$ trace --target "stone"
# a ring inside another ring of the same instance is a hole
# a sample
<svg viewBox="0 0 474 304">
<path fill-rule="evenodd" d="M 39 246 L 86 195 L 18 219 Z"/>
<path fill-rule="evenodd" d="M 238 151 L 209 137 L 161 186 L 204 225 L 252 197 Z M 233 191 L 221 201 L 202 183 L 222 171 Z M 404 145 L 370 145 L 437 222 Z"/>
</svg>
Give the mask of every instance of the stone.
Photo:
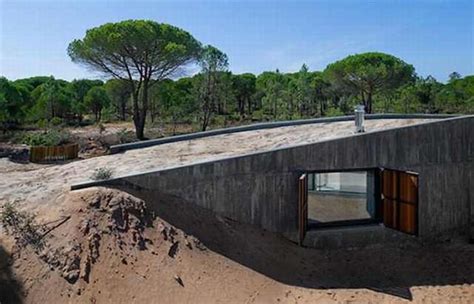
<svg viewBox="0 0 474 304">
<path fill-rule="evenodd" d="M 175 256 L 176 256 L 179 249 L 179 242 L 177 241 L 174 243 L 173 243 L 168 252 L 168 254 L 171 258 L 175 258 Z"/>
</svg>

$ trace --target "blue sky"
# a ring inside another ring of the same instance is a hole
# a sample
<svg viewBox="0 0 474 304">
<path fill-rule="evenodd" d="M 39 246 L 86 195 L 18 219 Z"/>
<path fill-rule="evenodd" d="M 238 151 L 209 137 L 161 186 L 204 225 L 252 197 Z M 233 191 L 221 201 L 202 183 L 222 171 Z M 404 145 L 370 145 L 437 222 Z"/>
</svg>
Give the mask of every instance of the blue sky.
<svg viewBox="0 0 474 304">
<path fill-rule="evenodd" d="M 441 81 L 446 81 L 449 72 L 456 71 L 463 75 L 474 74 L 474 49 L 473 45 L 474 25 L 474 5 L 469 1 L 416 0 L 398 1 L 334 1 L 266 1 L 262 0 L 252 1 L 235 0 L 231 1 L 112 1 L 90 0 L 86 1 L 0 0 L 0 74 L 10 79 L 14 79 L 39 75 L 49 75 L 68 80 L 87 77 L 94 79 L 97 75 L 71 62 L 66 52 L 68 43 L 74 39 L 83 37 L 87 29 L 104 23 L 128 19 L 150 19 L 175 25 L 186 30 L 203 43 L 215 45 L 229 56 L 230 68 L 234 73 L 252 72 L 257 74 L 266 70 L 297 71 L 304 62 L 313 70 L 322 70 L 330 63 L 351 54 L 369 51 L 379 51 L 392 54 L 415 66 L 417 72 L 423 76 L 432 75 Z"/>
</svg>

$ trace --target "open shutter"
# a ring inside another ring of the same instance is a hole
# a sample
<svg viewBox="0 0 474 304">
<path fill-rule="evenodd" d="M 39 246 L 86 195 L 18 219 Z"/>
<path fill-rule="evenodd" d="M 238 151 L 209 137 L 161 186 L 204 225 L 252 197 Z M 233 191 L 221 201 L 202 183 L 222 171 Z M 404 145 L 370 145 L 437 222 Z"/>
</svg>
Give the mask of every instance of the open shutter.
<svg viewBox="0 0 474 304">
<path fill-rule="evenodd" d="M 417 234 L 418 200 L 418 175 L 406 172 L 400 172 L 399 175 L 400 184 L 399 195 L 399 229 L 400 231 L 412 234 Z"/>
<path fill-rule="evenodd" d="M 410 234 L 417 234 L 418 218 L 418 175 L 413 173 L 393 170 L 384 169 L 382 172 L 382 189 L 383 211 L 383 221 L 385 226 L 391 228 Z"/>
<path fill-rule="evenodd" d="M 308 215 L 308 178 L 306 173 L 300 176 L 298 183 L 298 219 L 299 241 L 300 246 L 303 241 L 307 229 Z"/>
</svg>

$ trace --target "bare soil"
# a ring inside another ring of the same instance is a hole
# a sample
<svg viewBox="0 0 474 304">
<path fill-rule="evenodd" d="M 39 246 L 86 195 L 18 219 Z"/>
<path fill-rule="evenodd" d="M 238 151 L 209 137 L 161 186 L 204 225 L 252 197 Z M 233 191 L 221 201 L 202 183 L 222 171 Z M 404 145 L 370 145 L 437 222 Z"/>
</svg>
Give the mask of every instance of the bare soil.
<svg viewBox="0 0 474 304">
<path fill-rule="evenodd" d="M 67 194 L 59 218 L 71 214 L 70 219 L 49 234 L 41 251 L 33 250 L 30 246 L 19 248 L 15 246 L 11 236 L 2 235 L 0 250 L 2 254 L 0 299 L 1 303 L 247 303 L 404 303 L 408 301 L 419 303 L 471 303 L 474 296 L 474 247 L 461 243 L 450 243 L 433 247 L 413 246 L 406 247 L 388 246 L 374 246 L 356 250 L 337 250 L 327 251 L 302 248 L 274 234 L 224 218 L 173 197 L 163 197 L 151 204 L 116 190 L 95 188 Z"/>
</svg>

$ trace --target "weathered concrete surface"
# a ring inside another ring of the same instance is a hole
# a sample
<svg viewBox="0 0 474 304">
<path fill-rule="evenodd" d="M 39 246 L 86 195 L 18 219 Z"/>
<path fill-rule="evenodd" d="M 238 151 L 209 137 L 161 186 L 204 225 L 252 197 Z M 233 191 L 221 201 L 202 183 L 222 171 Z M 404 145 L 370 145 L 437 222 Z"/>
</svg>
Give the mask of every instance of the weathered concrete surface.
<svg viewBox="0 0 474 304">
<path fill-rule="evenodd" d="M 193 133 L 189 134 L 179 135 L 162 138 L 122 144 L 110 146 L 110 153 L 113 154 L 123 152 L 128 150 L 139 149 L 164 144 L 219 135 L 250 131 L 267 129 L 290 126 L 295 126 L 311 124 L 350 121 L 354 121 L 354 115 L 347 115 L 349 116 L 329 117 L 317 118 L 296 120 L 259 123 L 249 125 L 225 128 Z M 443 114 L 368 114 L 364 116 L 366 120 L 389 119 L 437 119 L 452 118 L 459 115 Z"/>
<path fill-rule="evenodd" d="M 380 243 L 391 242 L 395 242 L 398 244 L 408 244 L 416 241 L 416 237 L 396 231 L 392 229 L 385 228 L 382 224 L 375 224 L 371 225 L 351 226 L 332 228 L 311 230 L 307 232 L 304 240 L 303 245 L 307 247 L 322 249 L 353 248 L 358 248 Z"/>
<path fill-rule="evenodd" d="M 432 240 L 459 235 L 466 235 L 474 230 L 473 204 L 474 138 L 474 115 L 433 122 L 363 134 L 321 142 L 205 163 L 126 177 L 109 181 L 79 185 L 72 188 L 78 188 L 96 185 L 110 185 L 139 195 L 140 189 L 177 196 L 228 217 L 239 221 L 253 224 L 268 230 L 282 233 L 295 241 L 297 234 L 297 178 L 303 171 L 336 170 L 383 167 L 393 169 L 414 171 L 419 173 L 419 235 L 421 239 Z"/>
</svg>

